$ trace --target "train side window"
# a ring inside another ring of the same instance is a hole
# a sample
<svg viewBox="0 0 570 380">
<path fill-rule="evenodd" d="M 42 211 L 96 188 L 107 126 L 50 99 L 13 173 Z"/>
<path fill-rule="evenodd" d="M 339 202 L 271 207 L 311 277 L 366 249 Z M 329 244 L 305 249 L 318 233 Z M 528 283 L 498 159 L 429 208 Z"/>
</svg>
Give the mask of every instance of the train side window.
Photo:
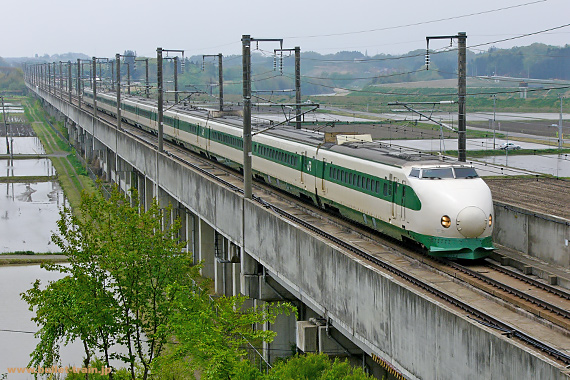
<svg viewBox="0 0 570 380">
<path fill-rule="evenodd" d="M 359 174 L 357 177 L 357 185 L 358 187 L 362 187 L 362 178 Z"/>
<path fill-rule="evenodd" d="M 384 196 L 388 196 L 389 194 L 388 185 L 389 184 L 385 182 L 383 186 L 383 194 Z"/>
<path fill-rule="evenodd" d="M 366 187 L 368 191 L 369 190 L 370 192 L 371 188 L 371 182 L 370 178 L 367 178 L 367 183 Z"/>
</svg>

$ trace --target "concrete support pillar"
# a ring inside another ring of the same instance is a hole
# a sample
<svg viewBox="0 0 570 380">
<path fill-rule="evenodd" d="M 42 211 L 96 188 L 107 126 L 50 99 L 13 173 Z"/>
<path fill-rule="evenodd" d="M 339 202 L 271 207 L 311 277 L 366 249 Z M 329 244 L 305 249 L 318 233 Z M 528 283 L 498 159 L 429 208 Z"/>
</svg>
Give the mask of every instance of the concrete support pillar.
<svg viewBox="0 0 570 380">
<path fill-rule="evenodd" d="M 158 198 L 159 207 L 164 210 L 163 221 L 163 226 L 168 227 L 173 224 L 174 218 L 174 207 L 178 202 L 165 191 L 161 188 L 158 188 L 158 193 L 157 200 Z M 166 213 L 166 210 L 170 205 L 171 209 L 169 213 Z"/>
<path fill-rule="evenodd" d="M 100 141 L 93 137 L 93 159 L 91 163 L 92 168 L 97 176 L 101 178 L 101 179 L 105 179 L 104 175 L 103 175 L 105 167 L 105 153 L 106 149 L 104 145 Z"/>
<path fill-rule="evenodd" d="M 231 265 L 232 275 L 231 273 L 232 279 L 231 277 L 232 285 L 232 296 L 236 296 L 240 294 L 241 294 L 241 267 L 240 263 L 232 263 Z"/>
<path fill-rule="evenodd" d="M 200 262 L 203 262 L 203 266 L 201 272 L 201 276 L 213 279 L 215 278 L 214 268 L 215 256 L 215 250 L 214 229 L 207 224 L 204 220 L 200 219 L 198 223 L 198 258 Z"/>
<path fill-rule="evenodd" d="M 229 296 L 234 295 L 233 285 L 234 287 L 233 272 L 234 274 L 233 267 L 234 263 L 230 262 L 231 258 L 230 248 L 232 245 L 229 240 L 222 236 L 223 235 L 216 234 L 216 240 L 215 244 L 217 247 L 217 254 L 214 267 L 215 283 L 215 291 L 217 294 Z"/>
<path fill-rule="evenodd" d="M 145 177 L 144 190 L 145 188 L 144 195 L 144 210 L 148 210 L 152 204 L 153 199 L 154 195 L 154 184 L 149 178 Z"/>
<path fill-rule="evenodd" d="M 240 293 L 250 298 L 259 298 L 259 282 L 258 263 L 255 259 L 242 249 L 241 248 L 240 263 L 240 285 L 239 289 Z"/>
<path fill-rule="evenodd" d="M 107 178 L 108 183 L 109 182 L 113 182 L 114 179 L 116 183 L 116 169 L 115 152 L 109 148 L 107 148 L 106 153 Z"/>
<path fill-rule="evenodd" d="M 187 243 L 187 248 L 188 252 L 192 254 L 192 258 L 194 265 L 199 261 L 197 244 L 198 246 L 198 239 L 199 241 L 197 234 L 198 230 L 197 222 L 198 224 L 198 219 L 190 210 L 186 210 L 186 234 L 188 242 Z"/>
<path fill-rule="evenodd" d="M 263 353 L 265 360 L 271 364 L 275 362 L 277 359 L 290 356 L 295 353 L 296 341 L 296 317 L 294 314 L 287 315 L 279 315 L 273 324 L 265 323 L 263 327 L 265 331 L 269 330 L 278 332 L 272 343 L 263 342 Z M 258 303 L 264 301 L 257 301 Z"/>
<path fill-rule="evenodd" d="M 85 156 L 84 154 L 85 161 L 89 163 L 92 162 L 94 157 L 93 152 L 93 145 L 94 145 L 92 136 L 86 132 L 85 134 L 84 143 L 84 148 Z"/>
<path fill-rule="evenodd" d="M 118 185 L 121 191 L 128 195 L 129 195 L 129 191 L 132 185 L 132 180 L 131 180 L 133 168 L 130 164 L 122 159 L 123 158 L 118 157 L 117 164 L 118 164 L 117 173 L 117 179 Z"/>
</svg>

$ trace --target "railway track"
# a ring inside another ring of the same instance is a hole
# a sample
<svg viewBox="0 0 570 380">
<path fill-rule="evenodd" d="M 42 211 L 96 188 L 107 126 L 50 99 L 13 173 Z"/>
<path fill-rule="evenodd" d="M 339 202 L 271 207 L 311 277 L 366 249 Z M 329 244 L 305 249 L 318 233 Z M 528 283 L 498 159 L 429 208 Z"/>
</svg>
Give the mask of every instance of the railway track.
<svg viewBox="0 0 570 380">
<path fill-rule="evenodd" d="M 570 293 L 507 268 L 502 267 L 487 260 L 475 269 L 449 261 L 444 262 L 447 266 L 463 274 L 463 280 L 468 283 L 541 318 L 545 319 L 565 329 L 570 331 Z M 455 276 L 459 276 L 456 271 Z"/>
<path fill-rule="evenodd" d="M 297 205 L 290 205 L 290 197 L 256 183 L 256 192 L 261 191 L 272 197 L 276 196 L 285 202 L 271 202 L 254 195 L 253 200 L 276 213 L 307 229 L 349 252 L 366 260 L 372 264 L 389 272 L 442 300 L 468 313 L 471 318 L 484 325 L 500 331 L 506 335 L 516 338 L 542 351 L 566 365 L 570 365 L 570 355 L 565 353 L 484 311 L 470 305 L 457 297 L 442 290 L 422 279 L 409 274 L 390 263 L 318 227 L 313 223 L 306 220 L 314 218 L 315 214 L 322 214 L 314 209 L 308 206 L 302 216 L 298 211 L 306 207 Z M 191 153 L 175 145 L 165 142 L 164 146 L 165 154 L 238 193 L 244 193 L 241 187 L 242 179 L 237 173 L 221 165 Z M 510 294 L 521 292 L 505 284 L 465 267 L 455 267 L 455 263 L 444 263 L 453 269 L 456 277 L 459 272 L 483 282 L 497 287 Z M 564 322 L 562 327 L 570 331 L 568 310 L 535 297 L 526 297 L 525 301 L 559 317 Z M 123 131 L 146 144 L 157 148 L 155 136 L 131 126 L 124 126 Z M 405 248 L 390 248 L 394 244 L 384 241 L 375 235 L 371 240 L 391 249 L 400 251 Z M 560 294 L 559 289 L 551 287 L 545 291 L 567 301 L 568 295 Z M 113 124 L 115 119 L 107 115 L 98 115 L 108 123 Z M 537 317 L 544 318 L 545 313 L 536 312 Z M 332 221 L 337 224 L 344 225 L 341 221 Z M 329 214 L 325 219 L 333 220 Z M 362 236 L 370 237 L 366 233 Z M 506 303 L 511 299 L 505 299 Z M 474 286 L 471 280 L 470 285 Z"/>
</svg>

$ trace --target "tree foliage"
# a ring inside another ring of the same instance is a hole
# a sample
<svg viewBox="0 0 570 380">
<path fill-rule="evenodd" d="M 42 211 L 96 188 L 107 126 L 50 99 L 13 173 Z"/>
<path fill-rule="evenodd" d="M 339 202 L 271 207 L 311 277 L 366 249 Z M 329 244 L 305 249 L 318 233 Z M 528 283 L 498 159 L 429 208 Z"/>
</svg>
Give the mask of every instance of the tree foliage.
<svg viewBox="0 0 570 380">
<path fill-rule="evenodd" d="M 0 60 L 0 91 L 12 91 L 19 92 L 23 91 L 26 87 L 24 81 L 23 73 L 22 69 L 18 68 L 10 67 L 6 67 L 2 66 L 2 62 Z"/>
<path fill-rule="evenodd" d="M 211 297 L 205 286 L 195 283 L 189 287 L 172 286 L 169 290 L 174 296 L 176 311 L 169 322 L 164 328 L 171 331 L 177 342 L 167 354 L 157 360 L 155 369 L 159 372 L 165 373 L 170 366 L 176 363 L 182 363 L 191 371 L 200 370 L 203 379 L 218 379 L 241 378 L 244 373 L 260 373 L 251 367 L 245 359 L 247 342 L 272 341 L 276 333 L 268 330 L 258 330 L 251 327 L 257 324 L 272 323 L 280 313 L 290 314 L 293 310 L 293 306 L 287 303 L 273 303 L 244 310 L 244 296 L 225 297 Z"/>
<path fill-rule="evenodd" d="M 326 354 L 307 354 L 305 355 L 298 355 L 286 361 L 280 362 L 272 368 L 270 372 L 262 379 L 267 380 L 301 380 L 305 379 L 324 380 L 334 380 L 338 379 L 353 380 L 373 379 L 369 375 L 365 374 L 361 367 L 353 367 L 346 361 L 336 358 L 332 361 Z"/>
<path fill-rule="evenodd" d="M 81 217 L 75 216 L 69 208 L 62 209 L 57 233 L 51 237 L 68 257 L 69 265 L 52 264 L 45 267 L 49 270 L 58 271 L 67 275 L 62 279 L 51 283 L 43 290 L 38 281 L 32 289 L 22 295 L 36 313 L 35 321 L 40 327 L 38 334 L 40 342 L 32 355 L 31 365 L 48 367 L 56 364 L 59 359 L 57 347 L 74 339 L 81 339 L 85 350 L 85 365 L 89 366 L 89 361 L 93 354 L 101 353 L 103 362 L 110 368 L 110 359 L 119 359 L 129 365 L 132 378 L 136 377 L 135 366 L 142 366 L 142 378 L 146 379 L 152 360 L 161 353 L 169 335 L 168 331 L 158 328 L 166 323 L 173 311 L 172 297 L 165 291 L 168 286 L 174 284 L 185 286 L 193 279 L 198 277 L 198 267 L 191 267 L 189 257 L 180 251 L 182 244 L 176 237 L 179 227 L 179 222 L 163 225 L 166 215 L 170 215 L 170 209 L 161 210 L 155 200 L 146 212 L 138 208 L 136 191 L 132 195 L 133 202 L 115 188 L 107 201 L 100 193 L 82 195 Z M 127 353 L 121 353 L 120 344 L 127 348 Z"/>
</svg>

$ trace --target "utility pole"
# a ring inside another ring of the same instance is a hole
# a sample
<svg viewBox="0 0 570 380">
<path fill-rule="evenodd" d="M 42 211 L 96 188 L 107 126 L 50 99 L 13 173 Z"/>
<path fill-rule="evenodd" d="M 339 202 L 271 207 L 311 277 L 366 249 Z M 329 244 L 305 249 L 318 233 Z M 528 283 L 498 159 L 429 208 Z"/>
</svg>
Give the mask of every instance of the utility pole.
<svg viewBox="0 0 570 380">
<path fill-rule="evenodd" d="M 496 122 L 496 96 L 494 93 L 493 98 L 493 148 L 495 151 L 496 147 L 496 126 L 495 128 Z"/>
<path fill-rule="evenodd" d="M 300 47 L 296 47 L 293 49 L 274 49 L 275 55 L 278 51 L 282 52 L 286 51 L 291 52 L 293 51 L 295 55 L 295 78 L 296 108 L 296 129 L 301 129 L 301 90 L 300 55 Z M 283 71 L 282 62 L 282 55 L 280 69 L 282 73 L 282 69 Z"/>
<path fill-rule="evenodd" d="M 465 32 L 459 32 L 458 35 L 458 103 L 459 110 L 458 119 L 458 160 L 461 162 L 466 162 L 466 39 L 467 37 Z"/>
<path fill-rule="evenodd" d="M 467 36 L 465 32 L 460 32 L 454 36 L 438 36 L 426 37 L 427 45 L 427 53 L 429 54 L 429 41 L 432 39 L 458 39 L 458 132 L 458 161 L 462 162 L 466 162 L 466 42 Z M 429 55 L 426 55 L 426 65 L 429 61 Z"/>
<path fill-rule="evenodd" d="M 77 61 L 77 76 L 76 87 L 78 102 L 78 108 L 81 109 L 81 59 L 78 58 Z"/>
<path fill-rule="evenodd" d="M 115 57 L 116 65 L 116 85 L 117 83 L 116 91 L 116 95 L 117 107 L 116 111 L 117 115 L 117 129 L 120 130 L 121 128 L 121 109 L 120 105 L 121 101 L 121 74 L 120 65 L 121 60 L 120 58 L 121 56 L 118 52 Z"/>
<path fill-rule="evenodd" d="M 149 59 L 147 58 L 141 58 L 139 59 L 135 59 L 135 66 L 137 61 L 145 61 L 145 92 L 146 98 L 149 98 L 149 86 L 150 88 L 149 81 L 149 68 L 148 63 Z"/>
<path fill-rule="evenodd" d="M 52 80 L 53 93 L 54 97 L 57 96 L 57 81 L 56 66 L 56 62 L 51 63 L 53 64 L 52 70 L 53 72 L 53 82 Z"/>
<path fill-rule="evenodd" d="M 251 161 L 252 157 L 251 148 L 252 143 L 251 128 L 251 42 L 252 40 L 250 35 L 242 35 L 242 55 L 243 77 L 243 114 L 244 118 L 243 123 L 243 156 L 244 194 L 245 199 L 252 199 L 252 165 Z"/>
<path fill-rule="evenodd" d="M 97 59 L 96 57 L 92 57 L 92 68 L 91 72 L 92 80 L 93 100 L 93 115 L 95 120 L 97 117 L 97 98 L 96 100 L 97 94 L 97 87 L 96 83 L 97 79 L 96 70 L 96 65 Z"/>
<path fill-rule="evenodd" d="M 158 46 L 157 51 L 157 70 L 158 104 L 158 151 L 163 153 L 163 119 L 164 115 L 163 102 L 164 93 L 163 84 L 163 52 L 177 52 L 182 54 L 182 58 L 184 59 L 184 50 L 178 50 L 164 49 Z"/>
<path fill-rule="evenodd" d="M 175 104 L 178 104 L 179 100 L 178 87 L 178 57 L 175 56 L 173 61 L 174 67 L 174 84 L 175 100 Z"/>
<path fill-rule="evenodd" d="M 149 82 L 149 62 L 148 57 L 145 61 L 145 89 L 146 97 L 148 100 L 150 91 L 149 92 L 150 87 Z"/>
<path fill-rule="evenodd" d="M 202 69 L 204 69 L 204 58 L 209 57 L 218 57 L 218 65 L 219 85 L 219 111 L 223 111 L 223 62 L 222 64 L 223 57 L 221 53 L 217 54 L 219 55 L 203 55 Z"/>
<path fill-rule="evenodd" d="M 243 97 L 244 107 L 243 112 L 244 116 L 243 125 L 243 153 L 244 157 L 243 162 L 244 188 L 244 199 L 252 199 L 252 144 L 251 121 L 251 42 L 280 42 L 280 48 L 283 48 L 283 39 L 255 39 L 248 35 L 242 35 L 242 56 L 243 78 Z"/>
<path fill-rule="evenodd" d="M 222 53 L 218 53 L 219 79 L 219 110 L 223 112 L 223 66 L 222 62 L 223 58 Z"/>
<path fill-rule="evenodd" d="M 126 62 L 127 68 L 127 91 L 128 95 L 131 95 L 131 91 L 130 80 L 131 76 L 130 67 L 130 63 L 128 62 Z"/>
<path fill-rule="evenodd" d="M 559 94 L 560 100 L 560 111 L 558 127 L 559 132 L 558 133 L 558 142 L 559 150 L 562 149 L 563 141 L 562 122 L 563 102 L 562 103 L 563 98 L 563 94 Z"/>
<path fill-rule="evenodd" d="M 69 103 L 72 104 L 72 66 L 71 61 L 68 61 L 68 83 L 69 99 Z"/>
<path fill-rule="evenodd" d="M 5 128 L 6 136 L 6 141 L 7 153 L 10 154 L 12 161 L 13 159 L 13 152 L 10 148 L 8 133 L 8 124 L 7 122 L 5 109 L 4 98 L 3 96 L 0 96 L 1 101 L 2 105 L 3 119 Z"/>
<path fill-rule="evenodd" d="M 158 103 L 158 151 L 163 153 L 163 76 L 162 57 L 163 49 L 159 47 L 157 49 L 157 71 Z"/>
<path fill-rule="evenodd" d="M 110 67 L 111 77 L 111 91 L 115 91 L 115 78 L 114 67 L 116 63 L 110 60 L 108 62 Z"/>
<path fill-rule="evenodd" d="M 296 129 L 301 129 L 301 104 L 300 106 L 301 100 L 301 76 L 300 71 L 301 67 L 300 56 L 300 47 L 295 47 L 295 79 L 296 101 Z"/>
<path fill-rule="evenodd" d="M 61 61 L 59 61 L 59 93 L 60 99 L 63 99 L 63 62 Z"/>
</svg>

